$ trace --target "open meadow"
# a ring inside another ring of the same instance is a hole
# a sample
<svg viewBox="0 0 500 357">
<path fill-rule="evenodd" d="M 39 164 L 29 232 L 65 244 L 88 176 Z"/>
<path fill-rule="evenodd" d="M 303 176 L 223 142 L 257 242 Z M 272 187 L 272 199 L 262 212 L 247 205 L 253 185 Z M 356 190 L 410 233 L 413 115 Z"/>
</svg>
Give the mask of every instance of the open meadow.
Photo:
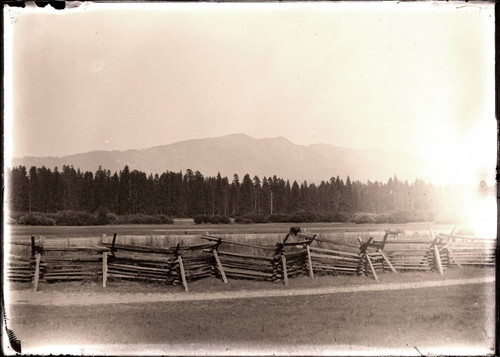
<svg viewBox="0 0 500 357">
<path fill-rule="evenodd" d="M 431 229 L 445 233 L 453 230 L 453 225 L 447 224 L 436 224 L 432 222 L 397 224 L 366 224 L 344 223 L 302 223 L 298 224 L 288 223 L 239 224 L 220 225 L 208 224 L 195 224 L 190 220 L 180 220 L 171 225 L 138 225 L 134 224 L 126 225 L 82 226 L 10 226 L 6 227 L 10 236 L 14 239 L 27 238 L 31 236 L 62 237 L 99 237 L 105 234 L 111 237 L 114 233 L 126 235 L 190 235 L 203 234 L 207 232 L 211 234 L 242 234 L 275 233 L 286 234 L 291 226 L 299 226 L 311 233 L 333 233 L 383 231 L 387 229 L 401 229 L 407 231 L 427 231 Z"/>
</svg>

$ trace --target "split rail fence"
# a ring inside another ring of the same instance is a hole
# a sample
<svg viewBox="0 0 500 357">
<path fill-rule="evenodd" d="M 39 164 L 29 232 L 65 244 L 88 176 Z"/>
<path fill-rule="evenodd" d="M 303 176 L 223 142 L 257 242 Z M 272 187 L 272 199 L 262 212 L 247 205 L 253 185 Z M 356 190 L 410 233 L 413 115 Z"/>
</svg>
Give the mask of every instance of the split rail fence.
<svg viewBox="0 0 500 357">
<path fill-rule="evenodd" d="M 289 279 L 299 275 L 306 275 L 312 278 L 316 275 L 351 275 L 370 276 L 378 280 L 377 273 L 386 272 L 396 273 L 407 271 L 432 271 L 442 274 L 451 264 L 460 267 L 464 265 L 493 266 L 495 262 L 496 240 L 491 240 L 454 235 L 454 230 L 450 235 L 430 233 L 431 239 L 409 239 L 400 237 L 401 230 L 386 230 L 382 240 L 376 240 L 371 237 L 364 243 L 359 237 L 356 244 L 325 239 L 301 231 L 300 227 L 292 227 L 283 240 L 272 245 L 253 244 L 205 234 L 200 237 L 206 242 L 190 245 L 179 245 L 160 248 L 145 244 L 140 245 L 120 243 L 115 233 L 111 242 L 102 241 L 87 246 L 64 244 L 55 240 L 31 238 L 31 242 L 11 242 L 14 247 L 8 257 L 7 276 L 10 281 L 32 282 L 34 291 L 38 289 L 39 282 L 100 279 L 105 288 L 109 279 L 144 280 L 182 286 L 188 292 L 188 282 L 213 276 L 227 284 L 228 278 L 288 283 Z"/>
</svg>

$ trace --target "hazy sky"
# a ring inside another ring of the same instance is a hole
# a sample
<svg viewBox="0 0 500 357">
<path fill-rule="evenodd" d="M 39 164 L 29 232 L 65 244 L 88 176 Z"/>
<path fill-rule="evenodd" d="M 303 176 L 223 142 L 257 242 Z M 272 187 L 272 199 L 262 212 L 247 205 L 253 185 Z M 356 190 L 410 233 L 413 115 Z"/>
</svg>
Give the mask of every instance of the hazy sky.
<svg viewBox="0 0 500 357">
<path fill-rule="evenodd" d="M 13 143 L 7 143 L 6 154 L 16 156 L 58 156 L 94 150 L 120 150 L 161 145 L 188 139 L 243 133 L 259 138 L 283 136 L 298 144 L 326 143 L 339 146 L 403 150 L 431 160 L 436 168 L 435 181 L 493 179 L 496 155 L 496 126 L 494 112 L 494 9 L 492 4 L 427 3 L 353 4 L 330 3 L 284 4 L 215 4 L 109 5 L 95 4 L 64 11 L 25 8 L 5 12 L 7 76 L 6 89 L 6 133 L 12 132 Z"/>
</svg>

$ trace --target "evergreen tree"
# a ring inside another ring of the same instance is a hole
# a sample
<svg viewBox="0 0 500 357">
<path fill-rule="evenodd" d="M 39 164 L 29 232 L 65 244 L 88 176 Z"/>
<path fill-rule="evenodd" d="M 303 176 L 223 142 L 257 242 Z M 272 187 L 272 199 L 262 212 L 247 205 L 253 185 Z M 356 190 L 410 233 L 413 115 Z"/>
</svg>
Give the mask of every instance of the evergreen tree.
<svg viewBox="0 0 500 357">
<path fill-rule="evenodd" d="M 131 196 L 130 187 L 130 173 L 127 164 L 122 171 L 120 171 L 119 179 L 118 202 L 118 214 L 123 215 L 121 214 L 126 214 L 131 212 L 130 203 L 130 194 Z"/>
<path fill-rule="evenodd" d="M 18 166 L 7 172 L 8 179 L 7 180 L 9 183 L 9 197 L 10 209 L 14 211 L 28 211 L 30 207 L 30 183 L 26 169 L 24 166 Z"/>
<path fill-rule="evenodd" d="M 49 191 L 48 212 L 56 212 L 64 208 L 63 203 L 64 197 L 63 199 L 64 193 L 64 186 L 62 178 L 59 172 L 57 167 L 55 167 L 53 172 L 49 176 Z"/>
<path fill-rule="evenodd" d="M 253 184 L 249 174 L 246 174 L 243 179 L 240 189 L 241 194 L 240 195 L 240 202 L 239 206 L 241 215 L 244 215 L 252 213 L 253 195 Z"/>
<path fill-rule="evenodd" d="M 253 179 L 253 212 L 257 214 L 261 214 L 261 209 L 260 205 L 262 190 L 261 182 L 258 176 L 256 174 Z"/>
<path fill-rule="evenodd" d="M 284 193 L 284 212 L 289 213 L 293 212 L 292 211 L 291 203 L 292 201 L 292 195 L 290 182 L 288 179 L 286 182 Z"/>
<path fill-rule="evenodd" d="M 262 181 L 262 185 L 261 204 L 261 212 L 262 214 L 267 216 L 268 215 L 273 212 L 272 211 L 271 206 L 272 206 L 271 199 L 271 190 L 266 177 L 264 177 Z"/>
<path fill-rule="evenodd" d="M 80 196 L 80 202 L 79 206 L 81 210 L 92 212 L 95 210 L 94 200 L 93 187 L 93 173 L 88 171 L 83 174 L 83 179 L 81 191 Z"/>
<path fill-rule="evenodd" d="M 216 202 L 215 196 L 216 182 L 216 178 L 212 177 L 209 177 L 205 179 L 205 204 L 206 206 L 204 211 L 208 213 L 207 214 L 211 215 L 215 215 L 216 213 Z"/>
<path fill-rule="evenodd" d="M 231 185 L 230 191 L 231 211 L 231 212 L 233 216 L 237 216 L 241 215 L 240 210 L 240 186 L 239 177 L 236 173 L 233 176 L 233 181 Z"/>
<path fill-rule="evenodd" d="M 166 171 L 160 175 L 147 174 L 137 170 L 130 172 L 128 166 L 113 175 L 101 167 L 94 173 L 81 171 L 65 165 L 60 173 L 57 167 L 52 170 L 45 167 L 31 167 L 28 173 L 23 165 L 6 171 L 10 209 L 17 211 L 55 212 L 59 210 L 81 210 L 92 212 L 105 206 L 112 212 L 120 214 L 136 213 L 151 214 L 161 213 L 179 217 L 193 216 L 198 214 L 237 215 L 256 213 L 267 215 L 271 213 L 291 213 L 301 210 L 332 216 L 340 212 L 351 213 L 356 211 L 382 213 L 398 210 L 407 210 L 416 212 L 448 209 L 450 205 L 460 207 L 466 204 L 466 196 L 462 194 L 463 186 L 434 187 L 417 178 L 412 184 L 401 181 L 394 175 L 385 184 L 377 181 L 364 183 L 353 181 L 347 176 L 345 183 L 338 176 L 322 182 L 317 186 L 304 181 L 300 186 L 295 180 L 290 187 L 290 182 L 276 176 L 260 179 L 256 175 L 252 180 L 247 173 L 240 184 L 238 175 L 234 174 L 232 182 L 218 172 L 217 177 L 204 177 L 201 172 L 188 169 L 185 174 Z"/>
<path fill-rule="evenodd" d="M 217 173 L 214 192 L 214 198 L 215 214 L 220 215 L 224 215 L 224 200 L 223 187 L 222 178 L 220 172 Z"/>
<path fill-rule="evenodd" d="M 301 196 L 300 193 L 300 188 L 297 182 L 295 181 L 294 181 L 291 188 L 291 211 L 294 212 L 298 211 L 300 207 Z"/>
</svg>

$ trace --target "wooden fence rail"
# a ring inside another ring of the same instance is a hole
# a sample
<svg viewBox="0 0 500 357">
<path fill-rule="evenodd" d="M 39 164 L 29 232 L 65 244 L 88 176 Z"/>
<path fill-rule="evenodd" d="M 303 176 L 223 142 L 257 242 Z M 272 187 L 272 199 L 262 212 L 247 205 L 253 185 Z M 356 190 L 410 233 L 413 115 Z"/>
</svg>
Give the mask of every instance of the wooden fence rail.
<svg viewBox="0 0 500 357">
<path fill-rule="evenodd" d="M 358 239 L 358 245 L 319 238 L 315 235 L 301 232 L 299 227 L 292 227 L 284 239 L 272 245 L 259 245 L 207 235 L 200 236 L 207 242 L 191 245 L 179 245 L 161 248 L 147 245 L 124 244 L 117 241 L 117 234 L 113 236 L 112 242 L 100 242 L 100 244 L 78 245 L 80 241 L 67 239 L 49 240 L 31 238 L 31 242 L 12 242 L 12 246 L 18 247 L 7 254 L 7 277 L 9 281 L 32 282 L 36 291 L 40 282 L 98 279 L 102 279 L 103 286 L 107 286 L 109 279 L 142 280 L 156 281 L 174 285 L 182 285 L 187 293 L 189 281 L 211 277 L 216 277 L 226 283 L 228 278 L 257 280 L 288 283 L 289 279 L 301 275 L 307 275 L 312 278 L 319 274 L 372 276 L 376 281 L 380 272 L 433 271 L 443 274 L 450 265 L 466 265 L 493 266 L 495 262 L 496 241 L 455 235 L 431 234 L 431 239 L 404 239 L 399 236 L 403 231 L 387 230 L 382 240 L 369 239 L 365 242 Z"/>
<path fill-rule="evenodd" d="M 187 284 L 189 280 L 195 280 L 212 276 L 220 277 L 223 281 L 227 282 L 226 276 L 219 263 L 216 251 L 221 242 L 214 242 L 185 246 L 178 245 L 174 247 L 161 248 L 137 245 L 116 244 L 116 233 L 111 244 L 103 241 L 104 246 L 110 249 L 111 254 L 108 259 L 107 268 L 107 277 L 112 278 L 138 280 L 160 281 L 174 285 L 182 284 L 186 292 L 190 291 Z"/>
<path fill-rule="evenodd" d="M 201 238 L 225 246 L 233 245 L 242 247 L 241 253 L 236 253 L 223 250 L 214 250 L 219 257 L 220 267 L 219 269 L 224 272 L 226 278 L 259 280 L 266 281 L 275 281 L 281 277 L 278 271 L 278 263 L 277 259 L 273 253 L 276 249 L 276 247 L 237 242 L 222 238 L 202 234 Z M 250 250 L 251 247 L 251 252 L 245 252 L 245 249 Z M 259 252 L 257 255 L 255 251 Z"/>
<path fill-rule="evenodd" d="M 495 262 L 496 240 L 480 238 L 459 236 L 453 234 L 448 235 L 439 234 L 436 238 L 442 240 L 442 247 L 441 249 L 447 252 L 449 260 L 449 264 L 456 265 L 460 267 L 464 265 L 490 266 L 494 266 Z"/>
</svg>

